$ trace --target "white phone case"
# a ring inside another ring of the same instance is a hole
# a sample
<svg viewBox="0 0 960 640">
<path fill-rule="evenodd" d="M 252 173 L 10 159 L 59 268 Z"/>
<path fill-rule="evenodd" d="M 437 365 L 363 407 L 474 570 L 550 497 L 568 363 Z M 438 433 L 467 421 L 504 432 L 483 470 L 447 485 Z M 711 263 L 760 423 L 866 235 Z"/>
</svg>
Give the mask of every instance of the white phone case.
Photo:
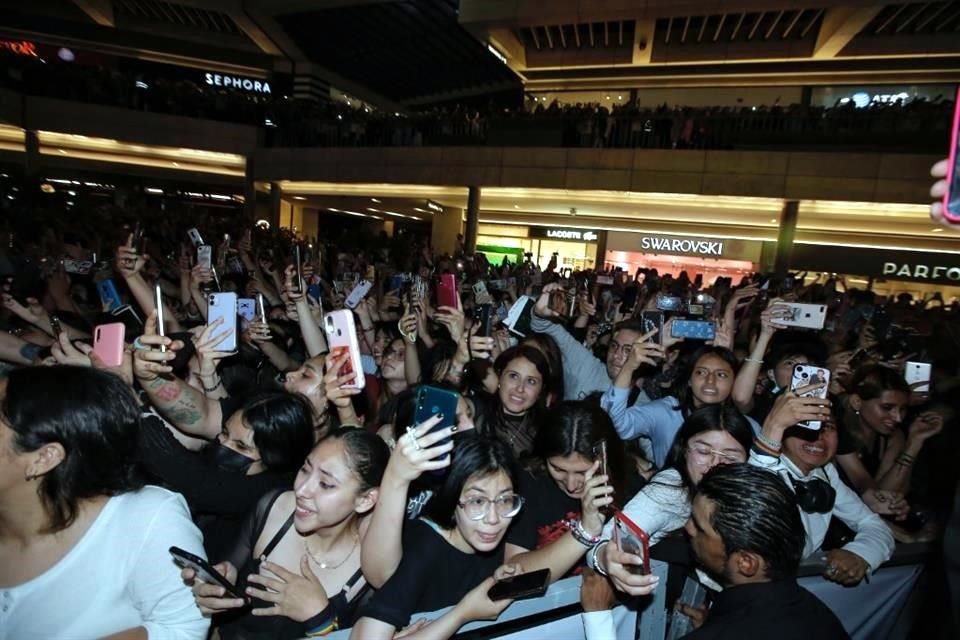
<svg viewBox="0 0 960 640">
<path fill-rule="evenodd" d="M 198 264 L 199 265 L 206 269 L 212 269 L 212 247 L 208 245 L 202 245 L 197 248 Z"/>
<path fill-rule="evenodd" d="M 815 329 L 816 330 L 823 329 L 826 317 L 826 306 L 824 305 L 788 302 L 784 304 L 790 308 L 790 313 L 787 317 L 776 320 L 781 324 L 792 327 Z"/>
<path fill-rule="evenodd" d="M 238 315 L 245 320 L 252 323 L 256 318 L 256 300 L 252 298 L 238 298 Z"/>
<path fill-rule="evenodd" d="M 219 317 L 224 319 L 218 328 L 214 331 L 214 335 L 219 335 L 225 332 L 229 334 L 218 344 L 217 351 L 233 351 L 237 349 L 237 294 L 232 292 L 218 292 L 209 294 L 208 301 L 208 313 L 207 320 L 208 324 L 213 324 Z"/>
<path fill-rule="evenodd" d="M 371 289 L 373 285 L 369 280 L 361 280 L 353 289 L 345 300 L 345 306 L 350 309 L 356 308 Z"/>
<path fill-rule="evenodd" d="M 793 390 L 799 387 L 815 384 L 823 383 L 824 387 L 800 395 L 802 397 L 813 397 L 821 399 L 826 399 L 828 394 L 831 375 L 830 369 L 813 365 L 801 365 L 795 365 L 789 389 Z M 814 430 L 819 430 L 822 425 L 822 421 L 801 421 L 797 425 Z"/>
<path fill-rule="evenodd" d="M 341 376 L 352 372 L 356 373 L 354 383 L 345 386 L 349 388 L 364 388 L 365 382 L 358 339 L 352 311 L 345 309 L 328 312 L 324 317 L 324 327 L 330 352 L 330 359 L 336 358 L 345 351 L 349 351 L 350 358 L 341 370 Z"/>
<path fill-rule="evenodd" d="M 904 377 L 907 383 L 911 385 L 912 389 L 918 392 L 929 393 L 932 367 L 931 363 L 926 363 L 911 361 L 905 363 Z M 912 387 L 912 385 L 921 382 L 925 384 Z"/>
</svg>

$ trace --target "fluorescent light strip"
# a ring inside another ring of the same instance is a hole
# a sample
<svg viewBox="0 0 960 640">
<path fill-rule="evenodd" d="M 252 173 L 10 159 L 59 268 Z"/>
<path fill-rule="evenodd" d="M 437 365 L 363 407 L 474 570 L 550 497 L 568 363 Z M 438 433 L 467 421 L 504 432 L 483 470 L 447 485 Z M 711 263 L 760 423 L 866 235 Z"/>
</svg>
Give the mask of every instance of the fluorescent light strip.
<svg viewBox="0 0 960 640">
<path fill-rule="evenodd" d="M 221 166 L 202 164 L 197 164 L 190 162 L 176 162 L 148 157 L 123 155 L 111 153 L 94 152 L 75 150 L 52 149 L 48 147 L 41 146 L 39 150 L 42 155 L 56 155 L 60 154 L 72 158 L 160 168 L 173 170 L 190 171 L 201 173 L 207 173 L 240 177 L 244 177 L 244 171 Z"/>
<path fill-rule="evenodd" d="M 928 252 L 940 253 L 960 256 L 960 250 L 954 251 L 940 249 L 913 247 L 908 247 L 897 245 L 884 245 L 870 244 L 848 243 L 830 241 L 828 246 L 838 246 L 854 248 L 859 248 L 878 249 L 892 251 L 905 251 Z M 796 244 L 823 246 L 825 242 L 805 241 L 795 241 Z"/>
<path fill-rule="evenodd" d="M 95 138 L 79 135 L 45 131 L 38 131 L 38 138 L 41 144 L 79 150 L 110 153 L 142 154 L 149 157 L 174 159 L 180 161 L 186 159 L 197 163 L 216 164 L 237 167 L 245 167 L 245 159 L 243 155 L 186 148 L 179 148 L 148 145 L 130 144 L 107 138 Z"/>
<path fill-rule="evenodd" d="M 589 225 L 587 229 L 636 233 L 642 233 L 654 235 L 682 236 L 687 237 L 702 238 L 704 233 L 692 233 L 657 230 L 653 230 L 595 225 Z M 545 224 L 541 222 L 519 221 L 511 221 L 488 219 L 481 219 L 477 222 L 486 224 L 526 226 L 560 228 L 582 229 L 585 225 Z M 775 241 L 776 237 L 751 237 L 710 233 L 710 237 L 736 240 L 759 241 Z"/>
</svg>

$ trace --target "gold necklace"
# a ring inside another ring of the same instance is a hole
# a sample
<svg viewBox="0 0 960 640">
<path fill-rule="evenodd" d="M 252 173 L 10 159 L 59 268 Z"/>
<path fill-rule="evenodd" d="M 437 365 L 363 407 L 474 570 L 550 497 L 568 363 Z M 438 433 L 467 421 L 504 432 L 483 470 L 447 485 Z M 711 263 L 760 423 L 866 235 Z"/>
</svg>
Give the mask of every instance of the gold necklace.
<svg viewBox="0 0 960 640">
<path fill-rule="evenodd" d="M 354 542 L 348 553 L 340 562 L 335 565 L 330 565 L 325 561 L 318 558 L 310 548 L 309 542 L 311 538 L 308 538 L 305 542 L 305 548 L 308 554 L 319 567 L 322 570 L 335 570 L 342 566 L 353 554 L 357 547 L 359 542 L 359 536 L 357 532 L 354 533 Z"/>
</svg>

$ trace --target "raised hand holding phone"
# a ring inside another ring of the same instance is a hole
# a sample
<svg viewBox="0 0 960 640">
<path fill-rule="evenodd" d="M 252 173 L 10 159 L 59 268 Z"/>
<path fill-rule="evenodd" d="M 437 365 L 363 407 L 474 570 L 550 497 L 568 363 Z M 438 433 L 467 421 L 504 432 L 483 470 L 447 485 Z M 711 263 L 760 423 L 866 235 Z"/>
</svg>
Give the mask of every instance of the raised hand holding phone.
<svg viewBox="0 0 960 640">
<path fill-rule="evenodd" d="M 450 454 L 454 445 L 451 438 L 456 427 L 448 427 L 434 431 L 444 418 L 436 414 L 420 424 L 410 428 L 398 439 L 387 466 L 386 473 L 394 480 L 406 483 L 410 483 L 426 471 L 434 471 L 446 468 L 450 463 Z"/>
<path fill-rule="evenodd" d="M 605 441 L 599 444 L 602 457 L 597 459 L 585 475 L 583 493 L 581 499 L 581 526 L 586 533 L 595 537 L 600 535 L 607 519 L 605 511 L 614 501 L 613 495 L 614 490 L 609 481 L 609 477 L 604 469 L 606 465 L 606 452 Z"/>
</svg>

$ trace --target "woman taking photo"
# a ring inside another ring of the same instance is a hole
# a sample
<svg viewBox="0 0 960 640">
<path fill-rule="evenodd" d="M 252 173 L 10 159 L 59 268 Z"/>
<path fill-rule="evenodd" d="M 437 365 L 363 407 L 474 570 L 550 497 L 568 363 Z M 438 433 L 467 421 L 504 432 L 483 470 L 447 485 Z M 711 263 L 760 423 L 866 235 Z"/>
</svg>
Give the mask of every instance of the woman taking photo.
<svg viewBox="0 0 960 640">
<path fill-rule="evenodd" d="M 583 401 L 564 401 L 549 411 L 544 423 L 551 426 L 539 431 L 534 442 L 534 454 L 521 474 L 519 491 L 526 506 L 517 517 L 508 534 L 507 557 L 510 562 L 519 564 L 527 571 L 550 567 L 554 579 L 560 579 L 576 565 L 602 531 L 606 518 L 603 508 L 613 504 L 622 504 L 640 489 L 643 480 L 626 463 L 623 447 L 606 413 L 596 405 Z"/>
<path fill-rule="evenodd" d="M 539 428 L 549 390 L 550 371 L 548 361 L 539 350 L 529 346 L 519 345 L 504 351 L 493 364 L 498 381 L 497 393 L 486 402 L 478 402 L 476 426 L 479 431 L 496 437 L 508 444 L 516 459 L 532 451 L 533 442 Z"/>
<path fill-rule="evenodd" d="M 677 434 L 665 467 L 635 496 L 627 502 L 622 511 L 637 525 L 648 533 L 650 547 L 654 546 L 667 535 L 682 528 L 690 516 L 691 508 L 689 490 L 697 485 L 705 473 L 716 465 L 746 462 L 754 436 L 753 429 L 745 417 L 731 404 L 712 404 L 694 411 L 686 420 Z M 618 589 L 629 592 L 629 586 L 634 584 L 631 573 L 625 567 L 623 554 L 609 541 L 612 536 L 612 524 L 608 523 L 603 532 L 603 540 L 588 555 L 588 563 L 602 573 L 608 573 Z"/>
<path fill-rule="evenodd" d="M 0 568 L 0 592 L 3 600 L 2 625 L 6 637 L 29 638 L 199 639 L 205 637 L 209 624 L 194 607 L 167 549 L 173 544 L 203 558 L 202 539 L 182 496 L 154 486 L 145 486 L 137 471 L 139 406 L 126 384 L 113 374 L 88 368 L 58 366 L 15 369 L 0 384 Z"/>
<path fill-rule="evenodd" d="M 896 492 L 906 495 L 909 491 L 913 465 L 925 442 L 942 430 L 944 419 L 940 414 L 933 412 L 920 413 L 911 423 L 905 435 L 900 426 L 906 416 L 911 392 L 910 387 L 899 373 L 880 364 L 858 369 L 848 384 L 847 407 L 839 433 L 837 464 L 856 491 L 860 494 L 871 488 Z"/>
<path fill-rule="evenodd" d="M 360 568 L 360 547 L 366 532 L 365 515 L 370 513 L 378 500 L 378 488 L 390 453 L 379 437 L 354 428 L 339 428 L 315 446 L 297 475 L 293 490 L 265 495 L 247 522 L 230 557 L 215 567 L 250 600 L 226 597 L 224 587 L 198 582 L 192 569 L 184 569 L 183 578 L 192 583 L 198 606 L 205 614 L 220 613 L 218 623 L 220 638 L 298 638 L 352 625 L 356 608 L 368 588 Z"/>
<path fill-rule="evenodd" d="M 653 461 L 658 468 L 662 468 L 671 450 L 676 435 L 686 419 L 697 409 L 704 406 L 726 403 L 730 397 L 734 383 L 737 363 L 734 354 L 725 347 L 704 346 L 692 354 L 680 368 L 672 395 L 647 403 L 627 407 L 627 395 L 633 383 L 633 372 L 642 364 L 655 364 L 664 357 L 665 347 L 650 341 L 648 334 L 636 342 L 627 361 L 615 379 L 614 384 L 602 397 L 601 405 L 610 415 L 619 436 L 625 441 L 640 438 L 650 439 Z"/>
<path fill-rule="evenodd" d="M 511 521 L 520 511 L 524 501 L 516 492 L 516 468 L 509 449 L 503 442 L 474 432 L 458 435 L 447 445 L 431 446 L 450 435 L 450 428 L 429 434 L 438 421 L 432 418 L 400 438 L 390 465 L 404 471 L 391 474 L 398 486 L 417 474 L 416 469 L 433 470 L 449 467 L 444 480 L 428 503 L 423 517 L 407 523 L 403 528 L 401 557 L 380 555 L 364 565 L 365 574 L 390 575 L 363 610 L 351 637 L 361 640 L 390 640 L 396 631 L 405 627 L 414 613 L 432 611 L 454 604 L 496 573 L 504 561 L 504 538 Z M 464 621 L 455 609 L 430 625 L 457 629 Z M 426 628 L 408 637 L 414 638 L 434 636 L 419 636 Z M 384 510 L 397 506 L 383 503 Z"/>
</svg>

